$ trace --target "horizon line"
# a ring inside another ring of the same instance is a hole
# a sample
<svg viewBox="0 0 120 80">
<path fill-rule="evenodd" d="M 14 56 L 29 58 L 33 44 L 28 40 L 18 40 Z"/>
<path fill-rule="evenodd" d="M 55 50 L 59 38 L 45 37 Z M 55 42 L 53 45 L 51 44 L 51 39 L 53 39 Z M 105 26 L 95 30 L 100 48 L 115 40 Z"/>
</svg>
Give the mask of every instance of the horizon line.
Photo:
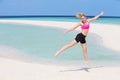
<svg viewBox="0 0 120 80">
<path fill-rule="evenodd" d="M 31 17 L 74 17 L 76 16 L 70 15 L 20 15 L 12 16 L 14 15 L 10 15 L 8 16 L 0 16 L 0 18 L 18 18 Z M 120 16 L 101 16 L 101 18 L 120 18 Z M 89 17 L 95 17 L 93 16 L 86 16 Z"/>
</svg>

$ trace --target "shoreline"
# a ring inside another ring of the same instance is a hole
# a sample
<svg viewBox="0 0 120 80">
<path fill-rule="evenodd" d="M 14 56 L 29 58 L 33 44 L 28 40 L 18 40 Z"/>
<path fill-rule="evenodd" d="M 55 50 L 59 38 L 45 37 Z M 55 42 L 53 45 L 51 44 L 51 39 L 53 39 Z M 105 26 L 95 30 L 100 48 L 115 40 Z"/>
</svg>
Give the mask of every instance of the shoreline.
<svg viewBox="0 0 120 80">
<path fill-rule="evenodd" d="M 120 45 L 119 40 L 120 42 L 120 37 L 117 37 L 118 33 L 119 35 L 120 29 L 119 30 L 120 26 L 118 25 L 113 25 L 109 24 L 111 25 L 105 24 L 95 24 L 91 23 L 91 27 L 89 33 L 94 33 L 100 36 L 101 38 L 102 43 L 99 44 L 102 45 L 107 48 L 113 50 L 117 52 L 120 52 Z M 75 25 L 77 22 L 67 22 L 53 21 L 42 21 L 28 20 L 0 20 L 0 23 L 11 24 L 20 24 L 31 25 L 39 27 L 40 26 L 45 26 L 49 27 L 58 28 L 68 29 Z M 78 30 L 80 31 L 80 29 L 75 29 Z"/>
</svg>

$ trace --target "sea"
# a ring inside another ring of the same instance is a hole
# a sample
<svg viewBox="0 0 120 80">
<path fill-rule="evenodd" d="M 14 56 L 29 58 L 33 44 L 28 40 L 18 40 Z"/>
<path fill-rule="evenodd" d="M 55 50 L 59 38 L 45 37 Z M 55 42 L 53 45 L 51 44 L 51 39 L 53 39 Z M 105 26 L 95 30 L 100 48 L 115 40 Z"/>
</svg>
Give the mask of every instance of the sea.
<svg viewBox="0 0 120 80">
<path fill-rule="evenodd" d="M 63 46 L 67 44 L 72 41 L 79 32 L 77 31 L 72 32 L 64 35 L 62 34 L 61 34 L 65 29 L 49 27 L 47 26 L 42 26 L 38 27 L 33 25 L 17 24 L 4 23 L 0 23 L 0 57 L 12 59 L 26 62 L 33 63 L 41 64 L 65 66 L 77 66 L 77 67 L 81 66 L 85 66 L 85 61 L 83 55 L 81 44 L 79 43 L 73 47 L 65 51 L 56 58 L 54 55 L 56 52 L 58 50 Z M 90 33 L 90 35 L 86 37 L 87 43 L 87 48 L 89 60 L 91 65 L 96 66 L 120 66 L 120 52 L 115 51 L 105 47 L 101 45 L 103 43 L 99 40 L 99 36 L 98 36 L 94 34 Z M 70 22 L 79 22 L 80 20 L 73 16 L 46 16 L 40 16 L 36 17 L 32 16 L 34 17 L 5 17 L 0 18 L 0 20 L 19 20 L 46 21 L 51 21 Z M 100 17 L 100 18 L 96 20 L 93 22 L 92 23 L 108 24 L 115 25 L 120 25 L 120 17 Z"/>
</svg>

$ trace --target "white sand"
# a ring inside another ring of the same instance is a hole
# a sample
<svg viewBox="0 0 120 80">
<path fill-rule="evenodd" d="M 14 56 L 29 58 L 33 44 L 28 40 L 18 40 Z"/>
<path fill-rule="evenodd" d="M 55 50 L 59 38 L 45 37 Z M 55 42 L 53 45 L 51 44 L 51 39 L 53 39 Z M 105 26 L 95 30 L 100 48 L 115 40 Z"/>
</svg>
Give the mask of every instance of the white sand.
<svg viewBox="0 0 120 80">
<path fill-rule="evenodd" d="M 72 67 L 67 67 L 51 65 L 40 64 L 26 63 L 21 61 L 17 61 L 8 59 L 0 58 L 0 80 L 120 80 L 120 67 L 98 67 L 86 68 L 79 67 L 74 68 Z M 111 49 L 118 51 L 120 51 L 120 43 L 117 41 L 120 41 L 119 33 L 120 29 L 120 26 L 116 25 L 112 25 L 96 24 L 91 24 L 91 28 L 90 32 L 100 35 L 103 41 L 103 45 Z M 75 25 L 76 23 L 67 22 L 63 22 L 45 21 L 36 21 L 18 20 L 0 20 L 0 23 L 14 23 L 34 25 L 39 26 L 43 25 L 44 26 L 48 26 L 62 28 L 69 28 Z"/>
<path fill-rule="evenodd" d="M 96 67 L 95 69 L 95 67 L 88 69 L 90 68 L 83 68 L 81 67 L 77 68 L 57 66 L 40 64 L 26 63 L 18 61 L 6 59 L 0 58 L 0 80 L 120 80 L 120 67 Z"/>
</svg>

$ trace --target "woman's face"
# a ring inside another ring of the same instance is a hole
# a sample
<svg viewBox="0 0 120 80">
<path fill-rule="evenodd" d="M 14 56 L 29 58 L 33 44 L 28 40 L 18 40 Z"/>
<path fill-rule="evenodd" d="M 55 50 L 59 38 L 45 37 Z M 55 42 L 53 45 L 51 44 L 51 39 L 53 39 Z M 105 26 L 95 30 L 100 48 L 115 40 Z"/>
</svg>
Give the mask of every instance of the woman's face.
<svg viewBox="0 0 120 80">
<path fill-rule="evenodd" d="M 81 18 L 82 22 L 86 22 L 87 18 L 86 20 L 86 16 L 82 16 Z"/>
</svg>

